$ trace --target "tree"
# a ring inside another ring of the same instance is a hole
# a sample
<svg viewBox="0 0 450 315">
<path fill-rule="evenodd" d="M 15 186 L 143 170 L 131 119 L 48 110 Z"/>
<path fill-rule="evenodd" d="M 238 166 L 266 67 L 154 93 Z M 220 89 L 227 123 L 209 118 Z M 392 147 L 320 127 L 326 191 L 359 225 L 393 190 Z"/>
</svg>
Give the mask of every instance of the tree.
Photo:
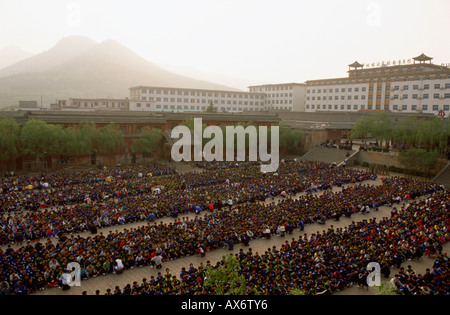
<svg viewBox="0 0 450 315">
<path fill-rule="evenodd" d="M 59 139 L 61 126 L 55 125 L 49 125 L 42 121 L 36 120 L 29 120 L 21 130 L 21 146 L 23 155 L 29 155 L 35 158 L 43 160 L 48 155 L 58 154 L 60 149 L 60 143 Z"/>
<path fill-rule="evenodd" d="M 211 102 L 210 100 L 209 105 L 206 109 L 205 112 L 210 113 L 215 113 L 217 112 L 217 108 L 216 107 L 215 108 L 212 100 Z"/>
<path fill-rule="evenodd" d="M 441 120 L 436 117 L 430 120 L 426 120 L 420 119 L 416 116 L 413 115 L 406 118 L 395 127 L 392 132 L 392 141 L 400 145 L 405 149 L 412 148 L 423 148 L 429 151 L 437 150 L 440 155 L 446 154 L 447 148 L 448 138 L 450 135 L 448 120 Z"/>
<path fill-rule="evenodd" d="M 417 122 L 417 118 L 414 116 L 409 116 L 404 119 L 398 124 L 394 128 L 392 132 L 392 141 L 399 145 L 403 148 L 407 148 L 414 147 L 417 141 L 417 128 L 416 130 Z"/>
<path fill-rule="evenodd" d="M 435 167 L 439 157 L 439 153 L 436 151 L 428 151 L 424 149 L 411 149 L 407 150 L 404 150 L 399 153 L 398 159 L 399 163 L 403 165 L 409 174 L 413 174 L 416 172 L 420 172 L 424 173 L 428 175 L 432 173 L 432 171 Z"/>
<path fill-rule="evenodd" d="M 124 135 L 117 124 L 112 123 L 104 127 L 99 128 L 97 135 L 95 139 L 95 148 L 98 153 L 105 154 L 111 154 L 120 152 L 125 146 Z"/>
<path fill-rule="evenodd" d="M 389 148 L 389 145 L 392 133 L 392 120 L 387 116 L 386 112 L 381 112 L 371 117 L 371 124 L 369 124 L 371 134 L 376 138 L 376 142 L 380 144 L 380 147 L 383 147 L 383 141 L 386 145 L 386 148 Z"/>
<path fill-rule="evenodd" d="M 245 277 L 240 273 L 241 269 L 240 262 L 235 256 L 229 254 L 223 257 L 223 265 L 217 268 L 208 267 L 206 271 L 206 277 L 205 286 L 211 287 L 215 295 L 245 295 L 247 290 Z"/>
<path fill-rule="evenodd" d="M 369 137 L 373 128 L 373 119 L 371 116 L 367 116 L 357 121 L 354 126 L 352 130 L 351 129 L 350 138 L 352 140 L 358 139 L 362 139 L 364 140 L 364 144 L 366 144 L 367 140 Z"/>
<path fill-rule="evenodd" d="M 146 127 L 142 129 L 139 139 L 133 142 L 131 149 L 132 153 L 139 153 L 150 154 L 154 152 L 159 147 L 162 136 L 162 131 L 158 128 L 154 128 Z"/>
<path fill-rule="evenodd" d="M 303 141 L 304 136 L 303 132 L 299 129 L 292 129 L 288 126 L 284 124 L 280 124 L 279 141 L 280 147 L 286 149 L 284 150 L 291 153 L 298 152 L 299 148 Z"/>
<path fill-rule="evenodd" d="M 15 119 L 7 118 L 2 118 L 0 121 L 0 161 L 6 161 L 17 158 L 19 155 L 19 150 L 18 146 L 20 133 L 20 128 L 18 124 Z"/>
<path fill-rule="evenodd" d="M 97 137 L 98 131 L 95 123 L 91 122 L 82 122 L 79 126 L 76 132 L 75 140 L 78 146 L 77 155 L 81 156 L 86 155 L 90 155 L 94 152 L 95 148 L 95 140 Z"/>
</svg>

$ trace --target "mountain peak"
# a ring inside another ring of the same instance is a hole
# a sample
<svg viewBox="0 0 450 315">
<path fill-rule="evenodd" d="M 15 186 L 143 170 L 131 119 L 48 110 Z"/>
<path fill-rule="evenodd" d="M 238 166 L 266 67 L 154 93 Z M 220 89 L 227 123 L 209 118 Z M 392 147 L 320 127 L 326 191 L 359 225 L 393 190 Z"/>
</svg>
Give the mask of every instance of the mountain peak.
<svg viewBox="0 0 450 315">
<path fill-rule="evenodd" d="M 82 54 L 98 44 L 93 40 L 86 37 L 78 36 L 70 36 L 62 39 L 50 49 L 41 53 L 20 61 L 0 70 L 0 77 L 4 77 L 24 73 L 33 73 L 45 71 L 62 64 Z"/>
<path fill-rule="evenodd" d="M 81 36 L 70 36 L 63 38 L 57 42 L 57 44 L 50 49 L 55 51 L 58 50 L 68 51 L 73 50 L 83 50 L 88 49 L 98 44 L 97 42 L 89 38 Z"/>
</svg>

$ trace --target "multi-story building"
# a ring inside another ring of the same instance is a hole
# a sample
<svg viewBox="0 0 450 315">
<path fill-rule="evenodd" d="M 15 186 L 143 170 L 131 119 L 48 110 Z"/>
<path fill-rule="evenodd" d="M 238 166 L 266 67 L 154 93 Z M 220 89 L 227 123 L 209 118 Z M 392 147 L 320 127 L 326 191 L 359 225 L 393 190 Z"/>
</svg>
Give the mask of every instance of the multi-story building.
<svg viewBox="0 0 450 315">
<path fill-rule="evenodd" d="M 50 109 L 71 110 L 83 110 L 87 111 L 100 110 L 129 110 L 129 99 L 91 99 L 71 98 L 68 100 L 59 100 L 57 104 L 52 104 Z"/>
<path fill-rule="evenodd" d="M 178 88 L 146 86 L 139 86 L 130 88 L 130 111 L 174 111 L 178 112 L 193 111 L 204 111 L 212 104 L 215 109 L 219 112 L 232 112 L 255 111 L 265 110 L 265 95 L 261 93 L 232 91 Z"/>
<path fill-rule="evenodd" d="M 345 78 L 339 78 L 307 81 L 306 102 L 305 112 L 334 111 L 365 111 L 386 110 L 394 112 L 415 113 L 430 113 L 444 117 L 448 117 L 450 113 L 450 69 L 445 65 L 436 65 L 431 62 L 432 58 L 423 54 L 411 60 L 395 62 L 391 65 L 384 62 L 378 67 L 364 68 L 364 65 L 357 62 L 349 65 L 349 76 Z"/>
<path fill-rule="evenodd" d="M 282 84 L 272 84 L 253 86 L 249 87 L 250 92 L 259 93 L 265 93 L 265 108 L 268 110 L 279 110 L 286 111 L 305 112 L 305 105 L 306 89 L 307 85 L 303 83 L 286 83 Z"/>
<path fill-rule="evenodd" d="M 130 111 L 177 111 L 181 112 L 190 111 L 205 111 L 211 103 L 219 112 L 234 112 L 275 110 L 292 111 L 304 111 L 305 106 L 306 84 L 292 83 L 285 84 L 275 84 L 254 86 L 250 86 L 248 92 L 217 90 L 193 89 L 163 87 L 145 86 L 139 86 L 130 88 Z"/>
</svg>

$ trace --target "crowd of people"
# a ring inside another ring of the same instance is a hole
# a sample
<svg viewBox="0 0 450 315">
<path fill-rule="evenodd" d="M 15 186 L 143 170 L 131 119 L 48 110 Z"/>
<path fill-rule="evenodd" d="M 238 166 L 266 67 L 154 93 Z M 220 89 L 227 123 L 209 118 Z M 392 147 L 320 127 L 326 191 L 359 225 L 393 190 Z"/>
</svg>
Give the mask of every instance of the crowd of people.
<svg viewBox="0 0 450 315">
<path fill-rule="evenodd" d="M 247 245 L 254 239 L 292 232 L 314 222 L 321 223 L 359 212 L 372 211 L 383 205 L 395 206 L 401 201 L 431 194 L 447 206 L 449 197 L 442 187 L 420 181 L 401 178 L 385 178 L 382 185 L 369 185 L 366 181 L 376 179 L 376 175 L 362 171 L 338 168 L 319 162 L 284 161 L 276 174 L 262 174 L 256 165 L 238 165 L 233 168 L 218 166 L 204 171 L 179 174 L 153 166 L 147 168 L 102 170 L 93 174 L 86 173 L 61 180 L 61 175 L 50 175 L 45 178 L 48 188 L 36 186 L 21 193 L 34 192 L 37 196 L 48 189 L 66 190 L 71 187 L 92 193 L 92 185 L 101 184 L 110 192 L 124 192 L 105 198 L 91 199 L 60 206 L 57 192 L 49 192 L 53 202 L 40 209 L 6 211 L 0 222 L 3 231 L 0 240 L 7 249 L 0 249 L 0 276 L 3 291 L 26 294 L 47 288 L 62 285 L 62 276 L 67 273 L 66 266 L 71 262 L 78 262 L 81 267 L 81 278 L 85 279 L 116 272 L 115 263 L 120 260 L 124 270 L 153 264 L 190 255 L 203 254 L 224 247 L 232 249 L 239 241 Z M 271 249 L 262 256 L 250 252 L 239 256 L 250 292 L 273 294 L 287 294 L 291 287 L 300 288 L 309 294 L 316 294 L 325 291 L 332 293 L 333 288 L 343 289 L 352 281 L 342 277 L 360 270 L 361 257 L 353 257 L 350 270 L 338 271 L 342 275 L 317 283 L 317 275 L 321 275 L 322 266 L 326 272 L 329 264 L 345 261 L 350 252 L 348 246 L 357 253 L 378 249 L 375 254 L 361 255 L 370 259 L 380 258 L 383 246 L 387 245 L 385 263 L 398 263 L 398 250 L 389 250 L 391 243 L 375 245 L 376 236 L 385 241 L 405 240 L 405 234 L 386 227 L 382 231 L 391 231 L 383 235 L 375 221 L 353 224 L 348 228 L 316 235 L 288 243 L 281 250 Z M 163 276 L 157 283 L 151 279 L 149 285 L 139 286 L 132 284 L 135 289 L 123 291 L 153 294 L 210 294 L 212 289 L 203 287 L 203 267 L 192 268 L 178 279 Z M 433 240 L 440 244 L 448 240 L 448 218 L 439 210 L 420 221 L 423 226 L 436 221 L 437 228 L 423 237 L 428 241 Z M 147 222 L 140 227 L 82 237 L 74 233 L 88 230 L 90 226 L 102 227 L 128 223 L 138 221 Z M 12 193 L 21 191 L 10 186 L 31 182 L 21 178 L 9 178 L 4 182 L 3 205 L 14 199 Z M 394 215 L 395 220 L 386 221 L 386 226 L 399 224 L 407 232 L 409 227 L 405 222 L 417 219 L 419 215 L 402 219 L 409 213 L 401 208 Z M 286 270 L 293 270 L 290 262 L 300 258 L 302 269 L 288 273 L 297 277 L 287 282 Z M 152 222 L 167 215 L 177 218 L 172 223 Z M 189 219 L 180 215 L 207 211 L 205 215 Z M 366 242 L 347 243 L 362 232 Z M 349 183 L 355 184 L 332 193 L 329 188 Z M 429 256 L 436 252 L 434 241 L 431 247 L 421 248 Z M 276 196 L 286 197 L 276 202 L 257 203 Z M 263 270 L 274 271 L 273 277 L 258 275 Z M 263 261 L 261 270 L 252 265 L 255 259 Z M 27 243 L 15 249 L 10 244 L 19 242 Z M 435 206 L 434 198 L 429 200 L 425 207 Z M 257 278 L 264 282 L 270 281 L 270 285 L 258 283 Z M 303 275 L 312 274 L 311 279 L 303 279 Z M 296 198 L 292 197 L 300 192 L 306 193 Z M 42 177 L 31 185 L 42 182 Z M 323 252 L 332 247 L 332 253 Z M 314 267 L 308 265 L 313 259 Z M 321 195 L 312 194 L 321 190 Z M 277 283 L 279 290 L 272 288 Z"/>
<path fill-rule="evenodd" d="M 382 267 L 381 272 L 389 281 L 389 289 L 393 294 L 416 295 L 450 295 L 450 281 L 449 256 L 442 251 L 442 245 L 450 240 L 450 220 L 448 214 L 450 206 L 450 193 L 446 191 L 438 191 L 430 198 L 420 201 L 413 201 L 409 207 L 402 206 L 390 217 L 378 222 L 374 219 L 353 223 L 349 227 L 328 230 L 310 235 L 305 234 L 297 239 L 292 239 L 279 248 L 270 246 L 264 253 L 253 252 L 250 247 L 246 252 L 242 249 L 234 255 L 240 264 L 240 275 L 245 277 L 247 290 L 245 294 L 283 295 L 288 294 L 295 289 L 305 294 L 314 295 L 333 294 L 354 285 L 367 286 L 366 278 L 370 275 L 366 265 L 372 262 L 378 262 Z M 166 274 L 158 273 L 157 277 L 152 276 L 150 280 L 145 279 L 141 282 L 136 281 L 122 288 L 116 287 L 114 291 L 102 292 L 108 295 L 213 295 L 216 289 L 205 282 L 205 278 L 208 268 L 222 268 L 224 264 L 223 260 L 213 265 L 209 263 L 195 267 L 191 264 L 182 270 L 178 278 L 166 268 Z M 424 254 L 435 259 L 432 270 L 428 269 L 423 275 L 415 272 L 410 265 L 406 268 L 400 267 L 400 271 L 393 276 L 390 268 L 399 267 L 403 262 L 421 258 Z"/>
<path fill-rule="evenodd" d="M 327 189 L 335 185 L 360 182 L 370 179 L 375 179 L 375 175 L 361 171 L 337 169 L 323 163 L 309 162 L 284 163 L 276 175 L 262 174 L 257 166 L 245 167 L 234 169 L 213 170 L 206 173 L 194 172 L 183 174 L 166 174 L 162 176 L 151 175 L 161 171 L 153 166 L 126 172 L 127 176 L 119 170 L 104 170 L 99 173 L 81 173 L 79 183 L 71 185 L 71 180 L 62 184 L 57 180 L 49 181 L 49 187 L 26 190 L 11 189 L 3 195 L 2 208 L 11 208 L 11 204 L 26 203 L 39 197 L 38 203 L 42 206 L 27 211 L 23 209 L 5 212 L 0 218 L 0 245 L 55 236 L 61 233 L 76 233 L 133 222 L 159 219 L 169 215 L 176 215 L 193 212 L 193 209 L 209 210 L 211 202 L 217 208 L 276 197 L 281 193 L 292 194 L 307 190 Z M 16 199 L 19 192 L 22 198 Z M 92 174 L 92 182 L 88 180 Z M 18 181 L 8 180 L 13 183 Z"/>
</svg>

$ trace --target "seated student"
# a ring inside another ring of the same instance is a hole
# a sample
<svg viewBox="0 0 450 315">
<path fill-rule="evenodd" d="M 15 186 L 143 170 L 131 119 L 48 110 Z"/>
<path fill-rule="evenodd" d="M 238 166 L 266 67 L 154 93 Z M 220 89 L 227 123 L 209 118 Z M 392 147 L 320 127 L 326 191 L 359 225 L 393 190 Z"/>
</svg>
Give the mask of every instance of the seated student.
<svg viewBox="0 0 450 315">
<path fill-rule="evenodd" d="M 277 229 L 276 234 L 282 237 L 286 236 L 285 235 L 285 227 L 284 225 L 280 225 Z"/>
<path fill-rule="evenodd" d="M 162 267 L 162 257 L 159 255 L 154 256 L 151 260 L 151 265 L 152 267 L 156 267 L 156 269 L 161 269 Z"/>
<path fill-rule="evenodd" d="M 266 228 L 263 230 L 263 234 L 266 239 L 270 239 L 271 237 L 271 232 L 270 228 L 266 227 L 268 228 Z"/>
<path fill-rule="evenodd" d="M 124 267 L 123 263 L 121 259 L 116 259 L 113 263 L 113 271 L 117 274 L 122 274 L 124 269 Z"/>
</svg>

